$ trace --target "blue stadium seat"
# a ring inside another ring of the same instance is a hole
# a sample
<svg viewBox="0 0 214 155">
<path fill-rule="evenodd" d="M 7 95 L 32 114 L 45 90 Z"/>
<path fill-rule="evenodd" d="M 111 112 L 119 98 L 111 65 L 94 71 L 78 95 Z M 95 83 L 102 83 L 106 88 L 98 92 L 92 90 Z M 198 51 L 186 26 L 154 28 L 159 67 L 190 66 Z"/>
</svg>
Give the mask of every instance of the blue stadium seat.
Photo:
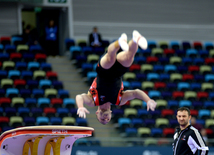
<svg viewBox="0 0 214 155">
<path fill-rule="evenodd" d="M 163 91 L 162 90 L 161 95 L 165 100 L 168 100 L 172 98 L 172 92 L 170 91 Z"/>
<path fill-rule="evenodd" d="M 161 98 L 161 94 L 160 91 L 152 90 L 148 92 L 148 96 L 153 99 L 155 100 L 156 99 L 160 99 Z"/>
<path fill-rule="evenodd" d="M 27 80 L 27 84 L 29 89 L 34 89 L 38 88 L 39 84 L 40 83 L 36 80 Z"/>
<path fill-rule="evenodd" d="M 210 110 L 206 109 L 201 109 L 198 111 L 198 115 L 199 119 L 206 119 L 210 118 Z"/>
<path fill-rule="evenodd" d="M 147 76 L 147 81 L 151 81 L 154 82 L 159 80 L 159 74 L 157 73 L 148 73 Z"/>
<path fill-rule="evenodd" d="M 69 96 L 69 91 L 67 90 L 62 89 L 58 90 L 59 99 L 60 98 L 64 99 L 65 98 L 69 98 L 70 94 Z"/>
<path fill-rule="evenodd" d="M 183 73 L 187 73 L 188 71 L 188 67 L 183 65 L 181 65 L 177 66 L 177 68 L 178 72 L 182 74 Z"/>
<path fill-rule="evenodd" d="M 36 124 L 39 125 L 48 125 L 49 123 L 49 118 L 48 117 L 40 116 L 41 117 L 37 117 L 36 120 Z"/>
<path fill-rule="evenodd" d="M 191 83 L 190 86 L 190 90 L 195 91 L 200 91 L 201 89 L 201 83 L 198 83 L 194 82 L 196 83 Z"/>
<path fill-rule="evenodd" d="M 169 109 L 174 109 L 175 110 L 176 108 L 176 111 L 179 106 L 179 102 L 176 100 L 168 100 L 168 105 Z"/>
<path fill-rule="evenodd" d="M 126 138 L 127 137 L 136 137 L 137 135 L 137 129 L 135 128 L 129 128 L 129 127 L 125 129 Z"/>
<path fill-rule="evenodd" d="M 144 119 L 144 123 L 146 127 L 153 128 L 155 125 L 155 119 L 149 118 L 150 119 L 146 118 L 148 119 Z"/>
<path fill-rule="evenodd" d="M 126 81 L 123 81 L 123 85 L 125 90 L 130 89 L 130 82 Z"/>
<path fill-rule="evenodd" d="M 139 118 L 133 118 L 132 120 L 131 118 L 131 123 L 134 128 L 138 128 L 143 126 L 143 119 Z"/>
<path fill-rule="evenodd" d="M 88 84 L 90 85 L 93 81 L 96 76 L 97 76 L 97 72 L 91 71 L 93 72 L 88 72 L 87 75 Z"/>
<path fill-rule="evenodd" d="M 82 48 L 79 46 L 71 46 L 69 50 L 70 52 L 70 59 L 75 59 L 78 54 L 79 56 L 82 52 Z"/>
<path fill-rule="evenodd" d="M 130 85 L 131 89 L 138 89 L 136 88 L 141 89 L 141 82 L 137 81 L 134 81 L 130 82 Z M 128 82 L 127 80 L 126 82 Z M 124 84 L 124 83 L 123 82 L 123 84 Z M 125 87 L 125 86 L 124 85 L 124 87 Z"/>
<path fill-rule="evenodd" d="M 11 53 L 16 52 L 16 46 L 15 45 L 11 45 L 7 44 L 8 45 L 5 45 L 4 49 L 6 52 L 7 53 Z"/>
<path fill-rule="evenodd" d="M 31 93 L 32 94 L 30 89 L 20 89 L 19 92 L 20 96 L 24 98 L 27 98 L 31 97 Z"/>
<path fill-rule="evenodd" d="M 139 55 L 145 58 L 151 55 L 151 49 L 147 48 L 149 49 L 143 50 L 144 49 L 139 49 Z"/>
<path fill-rule="evenodd" d="M 147 41 L 148 43 L 148 49 L 152 49 L 157 47 L 157 42 L 153 40 L 149 40 Z"/>
<path fill-rule="evenodd" d="M 44 90 L 42 89 L 36 89 L 36 88 L 32 90 L 32 94 L 34 98 L 39 98 L 44 97 Z"/>
<path fill-rule="evenodd" d="M 23 121 L 26 127 L 27 126 L 32 126 L 36 125 L 36 123 L 35 125 L 36 121 L 34 117 L 25 117 L 24 116 Z"/>
<path fill-rule="evenodd" d="M 6 97 L 13 98 L 14 97 L 18 97 L 19 91 L 18 89 L 14 88 L 7 88 L 6 91 Z"/>
<path fill-rule="evenodd" d="M 140 64 L 141 65 L 145 63 L 146 63 L 146 57 L 140 56 L 136 56 L 134 59 L 134 63 L 136 64 Z"/>
<path fill-rule="evenodd" d="M 160 128 L 151 128 L 151 136 L 154 137 L 162 137 L 163 136 L 162 133 L 163 135 L 163 130 Z"/>
<path fill-rule="evenodd" d="M 34 98 L 25 98 L 25 101 L 26 107 L 32 108 L 30 107 L 36 107 L 37 105 L 37 100 Z"/>
<path fill-rule="evenodd" d="M 193 58 L 197 57 L 198 53 L 199 52 L 195 49 L 187 49 L 186 52 L 186 56 L 192 58 Z"/>
<path fill-rule="evenodd" d="M 214 82 L 214 74 L 206 74 L 205 77 L 205 82 Z"/>
<path fill-rule="evenodd" d="M 16 116 L 17 111 L 15 107 L 6 107 L 4 110 L 5 114 L 7 117 Z"/>
<path fill-rule="evenodd" d="M 131 126 L 131 119 L 129 118 L 119 118 L 118 121 L 118 123 L 120 131 L 123 131 L 121 132 L 125 131 L 126 128 Z"/>
<path fill-rule="evenodd" d="M 53 88 L 59 90 L 59 89 L 63 89 L 63 83 L 60 81 L 52 81 L 52 84 Z"/>
<path fill-rule="evenodd" d="M 142 119 L 147 118 L 148 118 L 149 112 L 145 109 L 138 109 L 138 117 Z"/>
<path fill-rule="evenodd" d="M 8 74 L 6 70 L 0 70 L 0 80 L 3 79 L 7 78 Z"/>
<path fill-rule="evenodd" d="M 4 50 L 4 45 L 0 44 L 0 52 L 3 52 Z"/>
<path fill-rule="evenodd" d="M 177 41 L 173 41 L 173 40 L 169 42 L 169 47 L 172 49 L 176 50 L 180 49 L 180 42 Z"/>
<path fill-rule="evenodd" d="M 21 78 L 25 80 L 27 80 L 32 79 L 33 75 L 33 72 L 31 71 L 23 70 L 21 73 Z"/>
<path fill-rule="evenodd" d="M 199 82 L 199 83 L 204 81 L 204 75 L 200 74 L 198 74 L 194 75 L 194 77 L 195 81 Z"/>
<path fill-rule="evenodd" d="M 186 51 L 181 49 L 176 49 L 175 52 L 177 56 L 181 57 L 185 57 L 186 55 Z"/>
<path fill-rule="evenodd" d="M 142 73 L 136 73 L 136 80 L 140 82 L 145 81 L 147 76 L 146 74 Z"/>
<path fill-rule="evenodd" d="M 39 88 L 42 89 L 50 88 L 52 83 L 50 80 L 45 79 L 41 79 L 39 82 Z"/>
<path fill-rule="evenodd" d="M 179 103 L 179 107 L 186 107 L 190 108 L 192 106 L 192 102 L 188 100 L 180 100 Z"/>
<path fill-rule="evenodd" d="M 207 50 L 199 50 L 199 53 L 198 53 L 201 58 L 205 58 L 209 57 L 209 51 Z"/>
<path fill-rule="evenodd" d="M 75 40 L 70 38 L 66 38 L 64 42 L 65 42 L 66 48 L 66 50 L 69 50 L 71 46 L 75 46 Z"/>
<path fill-rule="evenodd" d="M 21 75 L 20 71 L 16 70 L 9 70 L 8 73 L 8 78 L 13 79 L 13 80 L 16 79 L 20 79 L 20 75 Z"/>
<path fill-rule="evenodd" d="M 193 59 L 189 57 L 183 57 L 182 60 L 183 65 L 187 66 L 193 64 Z"/>
<path fill-rule="evenodd" d="M 10 57 L 9 54 L 10 53 L 0 53 L 0 62 L 8 61 Z"/>
<path fill-rule="evenodd" d="M 168 74 L 175 73 L 177 71 L 177 67 L 174 65 L 167 64 L 169 65 L 165 65 L 164 70 L 165 73 L 170 73 Z"/>
<path fill-rule="evenodd" d="M 195 57 L 197 58 L 193 59 L 193 64 L 198 65 L 199 66 L 204 64 L 204 59 L 199 57 Z"/>
<path fill-rule="evenodd" d="M 27 69 L 31 71 L 39 70 L 40 64 L 39 62 L 28 62 L 28 64 Z"/>
<path fill-rule="evenodd" d="M 86 119 L 81 118 L 77 117 L 79 118 L 76 118 L 76 125 L 79 126 L 88 126 L 88 123 Z"/>
<path fill-rule="evenodd" d="M 35 53 L 33 54 L 38 53 L 44 53 L 44 51 L 40 45 L 30 45 L 29 50 L 30 53 Z"/>
<path fill-rule="evenodd" d="M 172 82 L 168 83 L 166 83 L 166 86 L 167 90 L 172 91 L 176 90 L 177 88 L 177 84 Z"/>
<path fill-rule="evenodd" d="M 180 91 L 185 91 L 190 89 L 190 84 L 186 82 L 179 82 L 177 86 L 177 89 Z"/>
<path fill-rule="evenodd" d="M 214 102 L 212 101 L 205 101 L 204 104 L 204 108 L 206 109 L 210 109 L 208 110 L 213 109 L 214 109 Z"/>
<path fill-rule="evenodd" d="M 59 117 L 51 117 L 50 120 L 50 124 L 53 125 L 61 125 L 62 123 L 62 119 Z"/>
<path fill-rule="evenodd" d="M 38 107 L 42 108 L 49 107 L 50 107 L 50 100 L 51 99 L 42 97 L 37 99 L 38 105 Z"/>
<path fill-rule="evenodd" d="M 49 71 L 52 71 L 52 67 L 50 63 L 43 62 L 44 63 L 41 63 L 40 67 L 42 68 L 40 69 L 46 72 Z"/>
<path fill-rule="evenodd" d="M 204 42 L 204 45 L 203 45 L 205 49 L 209 51 L 209 50 L 214 48 L 214 46 L 213 42 Z"/>
<path fill-rule="evenodd" d="M 33 62 L 35 58 L 35 55 L 32 53 L 23 53 L 22 57 L 25 63 L 26 62 Z"/>
<path fill-rule="evenodd" d="M 25 62 L 16 62 L 15 67 L 15 69 L 20 71 L 27 70 L 27 63 Z"/>
<path fill-rule="evenodd" d="M 75 99 L 69 98 L 64 98 L 63 101 L 63 106 L 70 109 L 75 107 Z"/>
<path fill-rule="evenodd" d="M 164 82 L 168 82 L 170 79 L 170 74 L 165 73 L 161 73 L 163 74 L 160 74 L 160 81 Z"/>
<path fill-rule="evenodd" d="M 159 60 L 160 64 L 164 65 L 169 64 L 169 58 L 167 57 L 160 57 Z"/>
<path fill-rule="evenodd" d="M 32 107 L 31 109 L 32 117 L 36 117 L 34 118 L 41 117 L 43 114 L 43 109 L 41 108 L 36 107 Z"/>
<path fill-rule="evenodd" d="M 21 116 L 22 118 L 26 117 L 29 117 L 30 115 L 30 109 L 27 107 L 19 107 L 17 111 L 20 117 Z"/>
<path fill-rule="evenodd" d="M 57 112 L 60 118 L 67 117 L 69 116 L 69 110 L 66 108 L 57 108 Z"/>
<path fill-rule="evenodd" d="M 164 70 L 164 66 L 162 65 L 154 65 L 153 67 L 153 71 L 156 73 L 163 73 Z"/>
</svg>

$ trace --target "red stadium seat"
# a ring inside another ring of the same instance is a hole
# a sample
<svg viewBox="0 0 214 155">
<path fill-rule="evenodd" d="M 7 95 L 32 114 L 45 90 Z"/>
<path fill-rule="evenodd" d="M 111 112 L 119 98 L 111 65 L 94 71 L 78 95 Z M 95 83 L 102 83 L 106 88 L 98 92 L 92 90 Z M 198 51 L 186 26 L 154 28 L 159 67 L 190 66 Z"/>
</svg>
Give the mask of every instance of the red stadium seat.
<svg viewBox="0 0 214 155">
<path fill-rule="evenodd" d="M 63 101 L 61 98 L 52 98 L 51 101 L 51 105 L 55 108 L 62 107 Z"/>
<path fill-rule="evenodd" d="M 9 126 L 9 120 L 10 122 L 9 117 L 3 116 L 1 116 L 0 119 L 0 126 L 1 128 L 5 126 Z"/>
<path fill-rule="evenodd" d="M 163 133 L 164 137 L 165 137 L 169 138 L 170 136 L 170 138 L 173 137 L 174 133 L 175 133 L 175 129 L 173 128 L 165 128 L 164 130 L 163 128 Z"/>
<path fill-rule="evenodd" d="M 0 43 L 4 45 L 9 44 L 11 44 L 11 37 L 9 36 L 1 36 L 0 39 Z"/>
<path fill-rule="evenodd" d="M 36 54 L 35 55 L 35 60 L 38 62 L 46 62 L 46 56 L 47 58 L 46 54 L 38 53 Z"/>
<path fill-rule="evenodd" d="M 163 109 L 161 112 L 161 116 L 165 118 L 169 118 L 168 119 L 173 117 L 174 115 L 175 114 L 173 110 L 169 109 Z"/>
<path fill-rule="evenodd" d="M 10 60 L 16 62 L 21 61 L 22 57 L 22 54 L 20 53 L 11 53 L 10 56 Z"/>
<path fill-rule="evenodd" d="M 172 95 L 173 97 L 173 99 L 178 100 L 182 100 L 184 97 L 184 92 L 178 91 L 174 91 Z"/>
<path fill-rule="evenodd" d="M 193 42 L 193 48 L 197 50 L 201 50 L 202 48 L 202 43 L 198 41 L 194 41 L 196 42 Z"/>
<path fill-rule="evenodd" d="M 157 57 L 149 56 L 151 57 L 147 57 L 146 62 L 149 64 L 157 64 L 158 60 L 158 57 Z"/>
<path fill-rule="evenodd" d="M 198 67 L 200 66 L 190 66 L 189 65 L 188 70 L 191 74 L 199 73 L 200 68 Z"/>
<path fill-rule="evenodd" d="M 175 54 L 175 50 L 173 49 L 164 49 L 164 54 L 168 57 L 170 57 L 174 55 Z"/>
<path fill-rule="evenodd" d="M 209 96 L 210 95 L 206 92 L 198 92 L 197 94 L 197 98 L 199 101 L 203 101 L 207 100 L 207 99 Z"/>
<path fill-rule="evenodd" d="M 214 58 L 205 58 L 205 64 L 208 65 L 214 65 Z"/>
<path fill-rule="evenodd" d="M 182 81 L 188 82 L 192 82 L 194 78 L 194 76 L 190 74 L 183 74 Z"/>
<path fill-rule="evenodd" d="M 166 83 L 162 82 L 155 82 L 154 87 L 156 90 L 162 90 L 166 89 Z"/>
<path fill-rule="evenodd" d="M 134 64 L 130 66 L 129 71 L 132 72 L 140 72 L 141 68 L 142 67 L 138 64 Z"/>
<path fill-rule="evenodd" d="M 0 99 L 0 106 L 4 108 L 6 107 L 10 107 L 11 101 L 11 99 L 10 98 L 2 97 Z"/>
<path fill-rule="evenodd" d="M 45 107 L 43 111 L 46 117 L 55 117 L 56 109 L 52 107 L 46 107 L 46 109 Z"/>
<path fill-rule="evenodd" d="M 46 71 L 46 75 L 47 79 L 48 79 L 52 81 L 56 81 L 58 78 L 58 77 L 57 73 L 52 71 L 48 71 L 47 73 Z"/>
<path fill-rule="evenodd" d="M 198 114 L 198 110 L 191 109 L 190 112 L 191 116 L 193 116 L 197 118 Z"/>
<path fill-rule="evenodd" d="M 21 79 L 15 79 L 14 82 L 14 87 L 20 89 L 21 88 L 25 88 L 26 82 L 25 80 Z"/>
</svg>

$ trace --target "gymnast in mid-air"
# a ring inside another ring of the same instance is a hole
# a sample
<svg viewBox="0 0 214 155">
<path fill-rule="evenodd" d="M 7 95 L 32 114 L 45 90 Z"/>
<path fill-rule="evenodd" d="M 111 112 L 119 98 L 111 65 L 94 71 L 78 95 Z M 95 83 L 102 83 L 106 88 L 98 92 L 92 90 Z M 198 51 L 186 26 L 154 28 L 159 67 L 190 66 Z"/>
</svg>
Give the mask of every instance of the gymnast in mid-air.
<svg viewBox="0 0 214 155">
<path fill-rule="evenodd" d="M 76 103 L 78 108 L 77 113 L 78 117 L 86 118 L 86 113 L 90 112 L 84 107 L 84 103 L 85 104 L 92 107 L 94 106 L 98 106 L 96 113 L 97 118 L 99 122 L 105 125 L 111 120 L 111 105 L 116 105 L 121 106 L 126 104 L 126 102 L 135 99 L 139 99 L 147 103 L 147 110 L 151 110 L 154 111 L 157 104 L 154 100 L 150 99 L 150 98 L 146 93 L 139 89 L 132 90 L 128 90 L 124 91 L 122 79 L 123 75 L 127 72 L 129 68 L 132 64 L 136 53 L 138 49 L 138 45 L 143 49 L 147 49 L 147 41 L 138 31 L 134 30 L 132 34 L 132 39 L 127 44 L 127 36 L 124 32 L 118 39 L 109 45 L 107 50 L 101 58 L 97 64 L 96 69 L 97 75 L 89 89 L 88 93 L 80 94 L 76 96 Z M 118 52 L 121 47 L 122 51 Z"/>
</svg>

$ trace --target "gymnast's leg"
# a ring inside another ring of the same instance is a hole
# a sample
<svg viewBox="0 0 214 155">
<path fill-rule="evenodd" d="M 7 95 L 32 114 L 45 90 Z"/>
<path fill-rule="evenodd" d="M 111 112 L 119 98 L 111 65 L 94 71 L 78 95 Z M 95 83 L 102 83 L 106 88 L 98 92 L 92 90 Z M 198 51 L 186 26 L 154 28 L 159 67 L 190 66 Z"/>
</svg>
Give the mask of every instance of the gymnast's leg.
<svg viewBox="0 0 214 155">
<path fill-rule="evenodd" d="M 129 50 L 127 51 L 123 51 L 117 54 L 117 58 L 116 56 L 117 61 L 125 67 L 130 67 L 132 65 L 134 58 L 135 55 L 138 49 L 138 44 L 142 49 L 146 49 L 147 47 L 147 41 L 138 31 L 134 30 L 132 35 L 132 40 L 129 41 Z"/>
<path fill-rule="evenodd" d="M 128 51 L 129 45 L 128 47 L 127 41 L 127 37 L 125 33 L 123 33 L 120 37 L 119 39 L 112 43 L 108 46 L 107 53 L 102 57 L 100 61 L 100 65 L 105 69 L 110 69 L 108 68 L 112 67 L 116 60 L 117 52 L 119 51 L 120 47 L 124 50 Z"/>
</svg>

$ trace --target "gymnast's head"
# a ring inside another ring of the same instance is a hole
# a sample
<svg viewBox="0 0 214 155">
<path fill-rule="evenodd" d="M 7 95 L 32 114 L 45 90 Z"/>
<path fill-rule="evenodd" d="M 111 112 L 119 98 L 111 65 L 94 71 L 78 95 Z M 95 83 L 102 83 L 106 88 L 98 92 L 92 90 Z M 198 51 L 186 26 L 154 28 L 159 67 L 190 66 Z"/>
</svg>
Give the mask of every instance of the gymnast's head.
<svg viewBox="0 0 214 155">
<path fill-rule="evenodd" d="M 97 112 L 96 110 L 96 115 L 98 120 L 101 124 L 106 125 L 109 121 L 110 123 L 111 117 L 111 113 L 113 112 L 109 109 L 105 110 L 98 108 Z"/>
</svg>

